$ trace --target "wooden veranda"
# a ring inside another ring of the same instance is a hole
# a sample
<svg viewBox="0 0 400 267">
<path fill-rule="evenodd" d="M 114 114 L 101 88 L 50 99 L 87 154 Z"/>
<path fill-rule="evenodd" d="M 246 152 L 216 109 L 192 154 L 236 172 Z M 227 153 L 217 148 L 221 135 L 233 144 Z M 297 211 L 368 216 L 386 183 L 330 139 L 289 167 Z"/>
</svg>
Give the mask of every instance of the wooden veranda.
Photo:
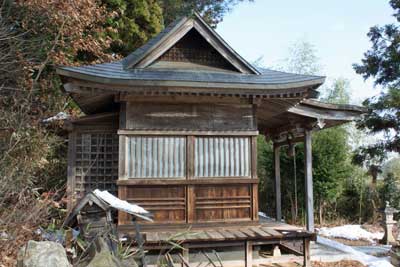
<svg viewBox="0 0 400 267">
<path fill-rule="evenodd" d="M 243 257 L 235 260 L 224 260 L 224 266 L 234 267 L 244 266 L 248 267 L 283 262 L 293 262 L 306 266 L 310 265 L 309 245 L 311 241 L 315 240 L 316 234 L 311 232 L 306 231 L 302 228 L 269 219 L 263 219 L 258 223 L 253 223 L 252 225 L 240 224 L 227 225 L 222 223 L 213 225 L 213 227 L 207 224 L 190 226 L 184 225 L 180 226 L 176 225 L 169 227 L 142 226 L 141 232 L 145 243 L 145 249 L 149 250 L 168 251 L 177 244 L 185 249 L 174 251 L 180 257 L 182 257 L 181 262 L 185 262 L 190 266 L 196 266 L 196 256 L 188 253 L 193 249 L 204 248 L 212 251 L 212 250 L 235 247 L 238 248 L 243 248 Z M 263 254 L 259 255 L 254 251 L 265 245 L 279 246 L 280 250 L 285 251 L 284 255 L 278 256 Z M 120 226 L 119 230 L 121 237 L 126 237 L 131 239 L 135 238 L 136 232 L 132 227 Z"/>
</svg>

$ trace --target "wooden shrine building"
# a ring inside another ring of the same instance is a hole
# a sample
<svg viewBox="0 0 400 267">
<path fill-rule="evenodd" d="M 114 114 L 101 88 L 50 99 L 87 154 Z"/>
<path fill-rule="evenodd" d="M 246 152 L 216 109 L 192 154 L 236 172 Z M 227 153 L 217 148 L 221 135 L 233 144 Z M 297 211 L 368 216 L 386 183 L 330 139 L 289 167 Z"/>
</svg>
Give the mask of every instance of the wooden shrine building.
<svg viewBox="0 0 400 267">
<path fill-rule="evenodd" d="M 154 223 L 143 222 L 142 228 L 147 248 L 156 251 L 175 233 L 189 229 L 196 234 L 180 236 L 179 241 L 189 249 L 183 257 L 190 263 L 195 261 L 190 252 L 209 247 L 242 248 L 243 256 L 224 266 L 250 266 L 265 262 L 268 258 L 257 258 L 255 251 L 261 246 L 274 244 L 303 255 L 305 264 L 308 264 L 308 242 L 314 238 L 311 148 L 311 135 L 313 131 L 341 124 L 358 118 L 364 110 L 356 106 L 327 104 L 316 101 L 317 89 L 324 81 L 325 77 L 293 74 L 254 67 L 241 57 L 211 28 L 196 14 L 176 21 L 147 43 L 122 60 L 110 63 L 76 67 L 61 67 L 57 70 L 62 79 L 64 89 L 74 100 L 86 115 L 69 122 L 68 191 L 71 204 L 94 189 L 107 190 L 124 200 L 140 205 L 154 214 Z M 307 220 L 307 230 L 281 223 L 279 147 L 305 141 L 305 177 Z M 257 144 L 256 139 L 259 134 L 265 135 L 275 143 L 275 189 L 271 188 L 271 195 L 275 192 L 277 221 L 260 221 L 258 213 Z M 119 232 L 130 234 L 133 230 L 128 214 L 118 213 Z M 299 249 L 289 245 L 296 241 L 302 241 Z"/>
</svg>

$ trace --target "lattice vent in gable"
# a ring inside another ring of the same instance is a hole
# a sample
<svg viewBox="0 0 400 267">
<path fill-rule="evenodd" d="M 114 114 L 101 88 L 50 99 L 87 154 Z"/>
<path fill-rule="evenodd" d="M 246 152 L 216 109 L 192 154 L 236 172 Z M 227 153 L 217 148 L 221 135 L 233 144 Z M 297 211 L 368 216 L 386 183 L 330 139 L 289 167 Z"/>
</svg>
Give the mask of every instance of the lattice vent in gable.
<svg viewBox="0 0 400 267">
<path fill-rule="evenodd" d="M 237 71 L 237 69 L 206 41 L 196 30 L 192 29 L 179 41 L 159 58 L 158 61 L 182 62 L 186 62 L 213 67 L 225 69 L 233 71 Z"/>
</svg>

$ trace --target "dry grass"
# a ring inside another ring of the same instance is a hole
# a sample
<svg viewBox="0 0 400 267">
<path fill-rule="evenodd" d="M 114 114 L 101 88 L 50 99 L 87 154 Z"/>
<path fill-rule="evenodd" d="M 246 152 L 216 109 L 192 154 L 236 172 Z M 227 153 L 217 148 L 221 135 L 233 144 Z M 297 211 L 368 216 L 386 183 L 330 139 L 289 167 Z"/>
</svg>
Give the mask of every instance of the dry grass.
<svg viewBox="0 0 400 267">
<path fill-rule="evenodd" d="M 3 199 L 3 204 L 0 208 L 0 267 L 16 266 L 16 258 L 19 248 L 25 244 L 29 240 L 40 240 L 41 236 L 36 233 L 40 226 L 45 226 L 52 222 L 57 218 L 61 219 L 63 215 L 63 211 L 60 207 L 60 202 L 55 200 L 61 200 L 60 195 L 56 194 L 48 194 L 48 193 L 38 196 L 29 190 L 25 190 L 18 194 L 10 195 L 6 198 Z"/>
</svg>

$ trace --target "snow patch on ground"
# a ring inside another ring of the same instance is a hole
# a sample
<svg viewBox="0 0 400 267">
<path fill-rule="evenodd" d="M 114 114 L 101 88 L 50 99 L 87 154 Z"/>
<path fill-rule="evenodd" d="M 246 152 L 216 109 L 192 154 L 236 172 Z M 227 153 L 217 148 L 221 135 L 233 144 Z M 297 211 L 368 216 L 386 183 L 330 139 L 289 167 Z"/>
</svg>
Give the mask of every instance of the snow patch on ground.
<svg viewBox="0 0 400 267">
<path fill-rule="evenodd" d="M 324 227 L 319 230 L 318 234 L 326 237 L 335 238 L 343 238 L 349 240 L 366 240 L 371 242 L 372 243 L 376 240 L 382 239 L 384 234 L 382 233 L 372 233 L 362 228 L 361 225 L 345 225 L 341 226 L 335 227 L 330 228 Z"/>
</svg>

